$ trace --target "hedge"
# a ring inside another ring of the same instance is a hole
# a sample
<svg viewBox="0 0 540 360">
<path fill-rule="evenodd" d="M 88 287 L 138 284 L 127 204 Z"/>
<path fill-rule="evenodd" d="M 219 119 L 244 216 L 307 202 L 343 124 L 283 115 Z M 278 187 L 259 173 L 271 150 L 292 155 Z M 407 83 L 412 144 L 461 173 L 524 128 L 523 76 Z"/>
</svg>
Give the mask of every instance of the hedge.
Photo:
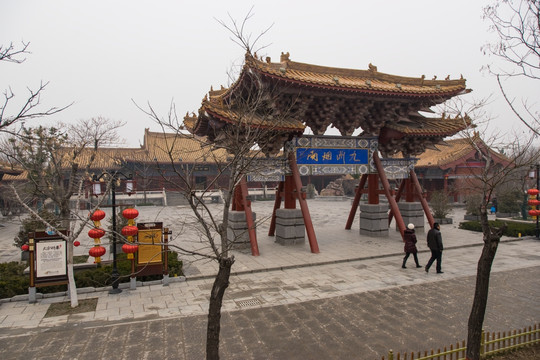
<svg viewBox="0 0 540 360">
<path fill-rule="evenodd" d="M 0 263 L 0 298 L 9 298 L 17 295 L 28 294 L 29 280 L 29 275 L 24 273 L 25 268 L 29 266 L 24 263 L 12 262 L 7 263 Z M 102 287 L 111 285 L 112 264 L 95 268 L 75 272 L 75 281 L 78 288 L 89 287 Z M 131 262 L 126 259 L 126 254 L 122 253 L 117 255 L 117 268 L 120 275 L 120 282 L 130 282 Z M 173 276 L 183 275 L 182 268 L 183 263 L 178 258 L 178 253 L 170 251 L 168 255 L 169 274 Z M 50 293 L 63 291 L 67 291 L 67 285 L 58 285 L 56 286 L 47 286 L 39 288 L 39 292 L 44 293 Z M 148 281 L 162 279 L 161 275 L 138 276 L 137 281 Z M 80 264 L 80 259 L 73 259 L 78 261 L 73 261 Z"/>
<path fill-rule="evenodd" d="M 522 236 L 531 236 L 535 235 L 536 227 L 536 223 L 529 223 L 513 222 L 507 221 L 506 220 L 507 227 L 504 232 L 503 235 L 511 237 L 518 237 L 520 233 Z M 458 225 L 460 229 L 469 230 L 478 232 L 482 232 L 481 222 L 477 221 L 468 221 L 466 222 L 462 222 Z M 502 227 L 505 221 L 497 220 L 488 220 L 490 226 L 497 227 Z"/>
</svg>

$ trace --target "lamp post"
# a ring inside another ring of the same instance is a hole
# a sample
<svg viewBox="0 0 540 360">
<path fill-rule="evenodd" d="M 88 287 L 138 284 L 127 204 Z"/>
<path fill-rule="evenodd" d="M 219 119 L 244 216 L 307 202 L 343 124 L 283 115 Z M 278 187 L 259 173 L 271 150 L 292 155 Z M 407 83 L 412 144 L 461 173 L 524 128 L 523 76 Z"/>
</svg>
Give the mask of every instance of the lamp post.
<svg viewBox="0 0 540 360">
<path fill-rule="evenodd" d="M 535 166 L 531 167 L 531 169 L 529 173 L 529 176 L 531 179 L 536 177 L 536 191 L 537 189 L 536 198 L 537 203 L 540 199 L 540 193 L 537 191 L 540 190 L 540 164 L 536 164 Z M 540 239 L 540 231 L 539 220 L 540 216 L 536 214 L 536 224 L 535 235 L 537 239 Z M 536 206 L 537 211 L 540 207 L 540 206 L 536 205 Z"/>
<path fill-rule="evenodd" d="M 95 196 L 101 195 L 101 185 L 99 181 L 101 178 L 109 176 L 111 177 L 111 196 L 112 218 L 112 244 L 113 266 L 111 275 L 112 279 L 112 288 L 109 292 L 109 294 L 117 294 L 122 292 L 122 290 L 118 288 L 119 282 L 119 274 L 117 266 L 117 247 L 116 208 L 116 182 L 122 179 L 118 176 L 122 176 L 125 181 L 125 191 L 129 196 L 134 193 L 135 184 L 131 173 L 127 176 L 119 172 L 112 173 L 114 174 L 104 173 L 98 177 L 94 175 L 92 189 Z"/>
</svg>

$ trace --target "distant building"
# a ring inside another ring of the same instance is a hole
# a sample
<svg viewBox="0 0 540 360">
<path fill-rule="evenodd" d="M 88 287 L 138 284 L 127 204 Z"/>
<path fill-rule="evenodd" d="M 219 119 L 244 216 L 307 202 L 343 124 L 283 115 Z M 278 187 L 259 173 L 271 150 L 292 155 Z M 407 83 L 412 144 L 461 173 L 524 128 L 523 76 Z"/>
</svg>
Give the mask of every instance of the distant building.
<svg viewBox="0 0 540 360">
<path fill-rule="evenodd" d="M 428 199 L 433 191 L 445 190 L 454 202 L 463 202 L 468 195 L 478 191 L 478 183 L 477 179 L 479 174 L 485 169 L 486 164 L 485 157 L 481 154 L 488 154 L 492 161 L 491 170 L 497 171 L 509 164 L 510 160 L 505 156 L 488 147 L 476 132 L 472 138 L 449 140 L 444 141 L 448 146 L 438 146 L 439 150 L 428 149 L 418 157 L 419 159 L 415 167 L 415 171 L 418 177 L 420 183 L 427 193 Z"/>
</svg>

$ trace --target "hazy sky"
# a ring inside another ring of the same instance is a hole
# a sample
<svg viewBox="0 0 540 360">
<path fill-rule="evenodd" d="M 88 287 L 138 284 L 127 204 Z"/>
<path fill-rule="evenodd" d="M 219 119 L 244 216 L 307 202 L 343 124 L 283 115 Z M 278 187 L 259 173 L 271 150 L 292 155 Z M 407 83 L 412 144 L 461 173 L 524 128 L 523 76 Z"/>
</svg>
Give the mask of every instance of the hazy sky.
<svg viewBox="0 0 540 360">
<path fill-rule="evenodd" d="M 31 42 L 24 64 L 0 63 L 0 91 L 11 87 L 19 102 L 27 98 L 27 87 L 35 89 L 42 80 L 50 82 L 41 99 L 43 108 L 73 104 L 70 108 L 42 122 L 71 121 L 99 116 L 125 122 L 126 126 L 120 131 L 129 146 L 138 146 L 142 141 L 145 128 L 160 131 L 132 102 L 145 106 L 149 102 L 161 116 L 166 116 L 172 100 L 182 118 L 187 111 L 196 112 L 209 88 L 231 83 L 227 75 L 233 66 L 241 64 L 244 52 L 215 19 L 228 20 L 228 14 L 241 21 L 252 6 L 254 15 L 247 24 L 248 32 L 257 34 L 273 24 L 269 32 L 260 40 L 259 45 L 268 45 L 260 54 L 271 56 L 277 62 L 281 52 L 290 52 L 290 60 L 327 66 L 360 69 L 367 69 L 369 63 L 376 65 L 379 71 L 402 76 L 420 77 L 459 78 L 462 73 L 473 93 L 462 98 L 468 100 L 485 98 L 494 94 L 487 110 L 496 118 L 490 122 L 490 128 L 508 131 L 513 127 L 522 128 L 503 103 L 494 78 L 480 69 L 484 65 L 494 63 L 493 59 L 481 53 L 481 46 L 493 39 L 486 21 L 482 20 L 482 9 L 489 1 L 454 0 L 450 1 L 429 0 L 283 1 L 199 1 L 165 0 L 161 1 L 111 0 L 106 1 L 0 0 L 0 44 Z M 537 98 L 538 86 L 519 82 L 513 86 L 513 96 Z M 17 110 L 17 102 L 13 101 L 7 112 Z"/>
</svg>

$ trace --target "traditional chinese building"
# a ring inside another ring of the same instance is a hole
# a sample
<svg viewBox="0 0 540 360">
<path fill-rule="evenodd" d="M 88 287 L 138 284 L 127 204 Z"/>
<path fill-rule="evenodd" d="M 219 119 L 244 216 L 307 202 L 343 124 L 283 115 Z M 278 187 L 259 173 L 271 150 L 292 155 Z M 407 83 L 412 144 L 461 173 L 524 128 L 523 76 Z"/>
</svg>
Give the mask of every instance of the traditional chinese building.
<svg viewBox="0 0 540 360">
<path fill-rule="evenodd" d="M 446 137 L 451 136 L 471 125 L 469 118 L 432 118 L 424 116 L 422 112 L 431 112 L 430 108 L 455 96 L 469 92 L 463 78 L 451 80 L 449 76 L 442 80 L 433 79 L 404 77 L 379 72 L 376 66 L 369 64 L 367 70 L 344 69 L 301 63 L 292 61 L 288 53 L 282 54 L 279 62 L 273 63 L 269 57 L 262 59 L 248 53 L 245 57 L 244 66 L 237 80 L 227 89 L 211 90 L 204 98 L 198 114 L 186 115 L 183 122 L 193 134 L 206 137 L 207 141 L 232 150 L 238 137 L 230 136 L 232 129 L 265 129 L 271 134 L 272 142 L 265 136 L 251 140 L 269 156 L 276 155 L 283 147 L 286 141 L 301 137 L 305 128 L 309 127 L 314 135 L 323 135 L 329 127 L 335 128 L 345 137 L 350 137 L 360 128 L 363 140 L 368 141 L 367 137 L 376 138 L 377 144 L 370 157 L 374 165 L 364 172 L 345 228 L 349 229 L 364 187 L 367 183 L 368 205 L 361 216 L 361 234 L 365 223 L 368 234 L 387 234 L 388 227 L 382 226 L 387 210 L 384 205 L 379 205 L 379 194 L 385 194 L 390 204 L 390 220 L 394 217 L 402 235 L 405 227 L 397 202 L 403 193 L 408 203 L 418 198 L 431 224 L 432 220 L 427 203 L 420 193 L 420 188 L 414 172 L 410 171 L 410 179 L 404 180 L 394 200 L 378 151 L 385 157 L 401 152 L 406 158 L 420 154 L 429 148 L 435 148 Z M 298 155 L 288 151 L 286 155 L 292 174 L 280 186 L 276 194 L 285 197 L 285 210 L 295 210 L 295 197 L 300 204 L 312 252 L 318 252 L 307 206 L 300 195 L 302 185 L 296 159 Z M 273 235 L 275 217 L 282 200 L 277 198 L 269 234 Z M 362 223 L 362 218 L 371 211 L 376 212 L 374 216 Z M 418 213 L 417 208 L 407 207 L 411 214 Z M 423 217 L 414 220 L 423 226 Z M 328 144 L 321 145 L 330 151 Z M 340 142 L 341 149 L 347 146 Z M 252 212 L 247 208 L 246 216 Z M 379 179 L 383 189 L 379 189 Z"/>
<path fill-rule="evenodd" d="M 426 190 L 428 198 L 433 191 L 438 191 L 442 190 L 446 191 L 454 202 L 463 202 L 467 196 L 474 192 L 478 188 L 478 184 L 475 185 L 475 181 L 481 173 L 486 167 L 486 156 L 491 159 L 492 163 L 490 167 L 492 171 L 496 172 L 509 165 L 510 161 L 507 157 L 490 148 L 480 137 L 477 132 L 471 138 L 455 139 L 445 141 L 446 146 L 442 146 L 437 149 L 428 149 L 421 155 L 415 167 L 415 171 L 423 188 Z"/>
<path fill-rule="evenodd" d="M 433 112 L 430 108 L 455 96 L 469 92 L 463 78 L 451 80 L 448 76 L 445 80 L 428 79 L 423 75 L 418 78 L 397 76 L 379 72 L 376 66 L 370 64 L 368 70 L 344 69 L 307 64 L 292 61 L 288 53 L 281 55 L 280 62 L 271 62 L 270 58 L 260 59 L 255 55 L 246 54 L 244 67 L 237 81 L 230 87 L 215 91 L 211 89 L 203 101 L 197 115 L 186 115 L 185 124 L 194 134 L 207 137 L 210 142 L 228 141 L 220 136 L 228 126 L 245 126 L 246 117 L 250 117 L 249 126 L 267 128 L 282 134 L 283 142 L 294 135 L 301 135 L 308 126 L 315 135 L 322 135 L 330 127 L 336 128 L 343 136 L 350 136 L 358 129 L 362 129 L 362 135 L 376 136 L 379 140 L 379 149 L 385 157 L 400 152 L 408 156 L 418 155 L 442 142 L 443 138 L 453 135 L 470 125 L 470 119 L 454 118 L 435 118 L 423 116 L 420 112 Z M 266 103 L 250 106 L 245 94 L 254 91 L 264 91 L 267 98 Z M 283 145 L 277 141 L 271 144 L 259 144 L 267 154 L 276 154 Z"/>
</svg>

